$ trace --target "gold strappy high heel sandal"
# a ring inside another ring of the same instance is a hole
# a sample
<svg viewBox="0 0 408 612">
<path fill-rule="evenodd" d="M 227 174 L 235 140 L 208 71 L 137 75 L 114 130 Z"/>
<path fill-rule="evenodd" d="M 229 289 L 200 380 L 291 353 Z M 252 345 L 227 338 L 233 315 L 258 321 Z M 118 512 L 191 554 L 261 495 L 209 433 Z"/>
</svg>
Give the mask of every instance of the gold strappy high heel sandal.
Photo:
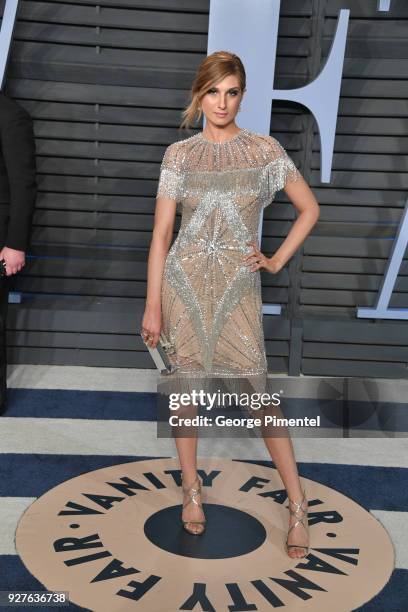
<svg viewBox="0 0 408 612">
<path fill-rule="evenodd" d="M 193 503 L 202 509 L 202 503 L 197 501 L 196 497 L 201 494 L 201 483 L 197 475 L 195 479 L 190 486 L 186 487 L 183 484 L 182 487 L 183 493 L 187 494 L 190 499 L 184 504 L 183 502 L 183 509 L 191 503 Z M 189 533 L 193 535 L 200 535 L 205 532 L 205 527 L 206 519 L 201 521 L 187 520 L 185 521 L 181 519 L 184 529 Z M 201 531 L 196 531 L 192 530 L 187 527 L 188 524 L 196 524 L 204 526 Z M 198 486 L 194 487 L 197 482 Z"/>
<path fill-rule="evenodd" d="M 290 499 L 289 500 L 289 511 L 291 515 L 295 516 L 297 520 L 290 527 L 288 531 L 286 542 L 286 552 L 289 553 L 289 548 L 302 548 L 305 550 L 305 554 L 298 557 L 289 557 L 294 559 L 298 558 L 302 558 L 306 557 L 309 551 L 309 546 L 297 544 L 288 544 L 288 540 L 290 532 L 298 525 L 301 524 L 309 536 L 307 519 L 308 513 L 308 508 L 304 509 L 302 506 L 303 502 L 306 501 L 305 495 L 305 491 L 303 489 L 302 491 L 303 496 L 301 502 L 297 503 Z M 292 503 L 295 507 L 294 511 L 290 506 Z M 306 523 L 304 522 L 306 518 Z"/>
</svg>

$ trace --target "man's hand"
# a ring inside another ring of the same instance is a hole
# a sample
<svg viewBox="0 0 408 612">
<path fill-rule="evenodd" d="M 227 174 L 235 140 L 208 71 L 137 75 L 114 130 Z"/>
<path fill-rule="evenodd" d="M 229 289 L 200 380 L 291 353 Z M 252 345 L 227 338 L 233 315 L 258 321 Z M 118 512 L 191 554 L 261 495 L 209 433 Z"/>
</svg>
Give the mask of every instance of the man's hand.
<svg viewBox="0 0 408 612">
<path fill-rule="evenodd" d="M 15 274 L 21 270 L 25 264 L 25 252 L 13 249 L 5 246 L 0 252 L 0 260 L 4 259 L 6 266 L 6 275 L 9 276 Z"/>
</svg>

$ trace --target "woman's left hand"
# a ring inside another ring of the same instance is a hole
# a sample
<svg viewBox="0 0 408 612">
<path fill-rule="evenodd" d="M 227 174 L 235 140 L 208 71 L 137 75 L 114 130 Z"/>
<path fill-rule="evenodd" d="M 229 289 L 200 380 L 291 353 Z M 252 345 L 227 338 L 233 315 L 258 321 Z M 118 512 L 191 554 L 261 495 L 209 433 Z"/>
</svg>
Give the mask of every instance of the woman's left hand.
<svg viewBox="0 0 408 612">
<path fill-rule="evenodd" d="M 268 272 L 274 273 L 278 273 L 283 266 L 279 259 L 274 256 L 267 258 L 258 248 L 256 242 L 247 242 L 246 244 L 253 247 L 253 251 L 244 257 L 243 261 L 243 265 L 250 267 L 250 271 L 256 271 L 264 267 Z"/>
</svg>

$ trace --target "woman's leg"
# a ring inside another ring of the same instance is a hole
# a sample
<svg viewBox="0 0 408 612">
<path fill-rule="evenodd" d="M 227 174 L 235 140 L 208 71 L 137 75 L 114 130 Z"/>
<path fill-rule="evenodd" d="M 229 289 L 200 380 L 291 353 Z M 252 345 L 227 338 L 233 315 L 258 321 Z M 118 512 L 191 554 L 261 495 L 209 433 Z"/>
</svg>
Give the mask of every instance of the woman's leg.
<svg viewBox="0 0 408 612">
<path fill-rule="evenodd" d="M 177 428 L 177 431 L 173 430 L 182 473 L 183 483 L 184 487 L 189 487 L 194 481 L 197 475 L 197 448 L 198 444 L 197 433 L 197 427 Z M 205 519 L 204 513 L 201 507 L 191 501 L 183 510 L 182 515 L 182 521 L 201 521 Z M 197 413 L 197 407 L 192 405 L 188 411 L 183 406 L 183 412 L 182 416 L 194 417 Z M 200 533 L 205 529 L 203 525 L 189 523 L 185 526 L 196 533 Z M 187 504 L 190 498 L 188 494 L 183 494 L 183 504 Z M 201 495 L 197 494 L 195 498 L 200 505 L 201 503 Z M 183 437 L 183 432 L 185 436 L 190 432 L 190 437 Z"/>
<path fill-rule="evenodd" d="M 276 467 L 283 482 L 289 498 L 295 502 L 300 503 L 303 496 L 296 463 L 294 453 L 292 442 L 286 428 L 272 428 L 263 428 L 264 436 L 264 441 L 272 459 Z M 291 530 L 288 537 L 288 544 L 297 544 L 300 548 L 290 548 L 288 553 L 291 558 L 298 558 L 304 556 L 305 550 L 302 546 L 308 546 L 309 542 L 308 534 L 301 523 Z M 289 514 L 289 528 L 297 521 L 296 516 Z M 303 503 L 302 508 L 307 509 L 307 500 Z M 295 509 L 291 503 L 290 508 Z M 307 519 L 304 521 L 307 526 Z"/>
<path fill-rule="evenodd" d="M 193 482 L 197 474 L 197 437 L 191 437 L 183 438 L 181 437 L 176 437 L 175 440 L 182 472 L 183 478 L 187 484 Z"/>
</svg>

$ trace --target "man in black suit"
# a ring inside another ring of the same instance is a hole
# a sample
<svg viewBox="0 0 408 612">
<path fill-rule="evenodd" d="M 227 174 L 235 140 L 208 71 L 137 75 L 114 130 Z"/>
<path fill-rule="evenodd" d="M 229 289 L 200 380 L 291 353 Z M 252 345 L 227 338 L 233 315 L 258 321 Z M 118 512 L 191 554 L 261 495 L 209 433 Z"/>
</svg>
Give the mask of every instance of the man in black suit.
<svg viewBox="0 0 408 612">
<path fill-rule="evenodd" d="M 0 277 L 0 414 L 4 413 L 6 406 L 7 380 L 7 363 L 6 322 L 10 276 L 19 272 L 25 264 L 25 254 L 29 246 L 32 219 L 37 191 L 35 157 L 35 143 L 31 118 L 25 110 L 13 100 L 0 91 L 0 260 L 4 260 L 5 264 L 6 275 Z"/>
</svg>

